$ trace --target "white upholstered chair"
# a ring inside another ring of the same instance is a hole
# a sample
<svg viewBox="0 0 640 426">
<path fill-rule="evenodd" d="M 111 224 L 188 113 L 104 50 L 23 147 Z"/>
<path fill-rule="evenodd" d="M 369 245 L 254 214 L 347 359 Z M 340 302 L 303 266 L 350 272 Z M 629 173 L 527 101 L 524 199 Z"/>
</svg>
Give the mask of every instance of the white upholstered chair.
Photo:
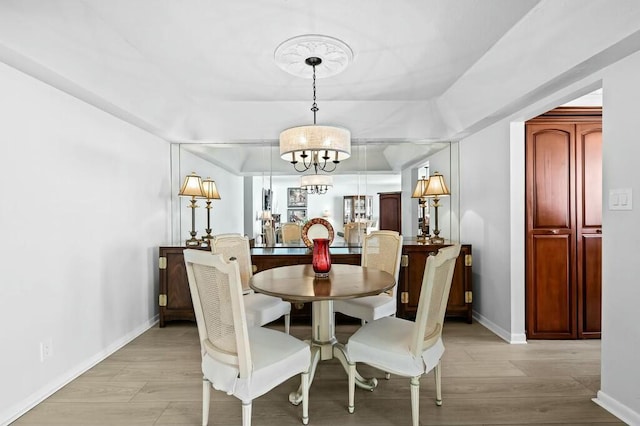
<svg viewBox="0 0 640 426">
<path fill-rule="evenodd" d="M 301 373 L 302 391 L 302 424 L 308 424 L 308 406 L 309 370 L 311 354 L 309 345 L 293 337 L 278 331 L 260 327 L 249 327 L 246 321 L 238 261 L 234 259 L 227 263 L 222 256 L 188 248 L 184 256 L 201 346 L 203 381 L 203 425 L 208 425 L 211 386 L 234 396 L 242 401 L 242 425 L 247 426 L 251 425 L 251 414 L 252 400 L 264 394 L 291 377 Z"/>
<path fill-rule="evenodd" d="M 444 346 L 441 337 L 445 313 L 455 265 L 460 249 L 460 245 L 453 245 L 439 250 L 438 254 L 427 258 L 415 322 L 394 317 L 386 317 L 366 324 L 350 337 L 346 346 L 349 363 L 349 412 L 353 413 L 355 385 L 356 363 L 364 363 L 388 372 L 410 378 L 412 415 L 413 425 L 419 426 L 419 378 L 434 369 L 436 388 L 436 405 L 442 405 L 440 359 L 444 352 Z"/>
<path fill-rule="evenodd" d="M 285 333 L 289 334 L 290 326 L 290 319 L 291 303 L 284 301 L 279 298 L 254 292 L 249 286 L 249 281 L 253 274 L 253 267 L 251 263 L 250 247 L 248 237 L 238 234 L 220 234 L 214 236 L 211 240 L 211 248 L 212 252 L 222 254 L 226 260 L 232 257 L 237 258 L 240 274 L 245 308 L 249 325 L 261 326 L 267 324 L 284 316 Z"/>
<path fill-rule="evenodd" d="M 363 325 L 368 322 L 387 316 L 395 315 L 397 307 L 396 292 L 400 266 L 403 238 L 397 231 L 374 231 L 365 236 L 361 258 L 361 266 L 370 267 L 386 271 L 395 277 L 396 285 L 387 292 L 377 295 L 358 298 L 334 301 L 334 311 L 353 317 L 361 319 Z"/>
</svg>

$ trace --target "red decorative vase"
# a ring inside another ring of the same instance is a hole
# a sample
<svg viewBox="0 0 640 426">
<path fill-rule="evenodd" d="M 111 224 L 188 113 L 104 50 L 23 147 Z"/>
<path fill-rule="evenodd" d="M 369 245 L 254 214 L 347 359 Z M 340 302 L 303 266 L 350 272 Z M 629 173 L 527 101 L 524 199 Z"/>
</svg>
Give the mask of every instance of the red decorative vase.
<svg viewBox="0 0 640 426">
<path fill-rule="evenodd" d="M 312 263 L 316 278 L 328 278 L 331 267 L 331 261 L 329 247 L 329 239 L 325 238 L 315 238 L 313 241 L 313 256 Z"/>
</svg>

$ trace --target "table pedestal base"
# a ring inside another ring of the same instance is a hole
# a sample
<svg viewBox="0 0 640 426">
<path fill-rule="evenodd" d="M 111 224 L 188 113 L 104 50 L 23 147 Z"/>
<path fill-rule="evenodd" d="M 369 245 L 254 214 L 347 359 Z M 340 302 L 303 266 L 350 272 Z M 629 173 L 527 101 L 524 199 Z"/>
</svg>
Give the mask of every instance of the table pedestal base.
<svg viewBox="0 0 640 426">
<path fill-rule="evenodd" d="M 335 318 L 333 308 L 333 301 L 329 300 L 313 302 L 312 311 L 312 340 L 309 342 L 311 346 L 311 359 L 309 381 L 309 387 L 313 380 L 319 360 L 329 360 L 335 358 L 339 360 L 345 371 L 348 373 L 349 362 L 344 345 L 339 344 L 335 336 Z M 376 378 L 366 379 L 356 371 L 356 386 L 372 391 L 376 387 L 378 382 Z M 290 393 L 289 400 L 292 404 L 297 405 L 302 401 L 302 391 L 300 387 L 298 390 Z"/>
</svg>

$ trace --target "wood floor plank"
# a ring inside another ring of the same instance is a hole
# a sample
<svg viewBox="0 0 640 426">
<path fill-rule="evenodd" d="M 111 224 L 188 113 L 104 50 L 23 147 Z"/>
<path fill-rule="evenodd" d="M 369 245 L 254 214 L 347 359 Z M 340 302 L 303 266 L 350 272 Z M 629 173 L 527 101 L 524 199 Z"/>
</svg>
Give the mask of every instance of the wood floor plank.
<svg viewBox="0 0 640 426">
<path fill-rule="evenodd" d="M 443 407 L 436 407 L 433 373 L 426 375 L 420 381 L 421 425 L 615 425 L 624 424 L 590 400 L 600 387 L 600 344 L 599 340 L 579 341 L 536 341 L 526 345 L 509 345 L 477 323 L 447 322 L 444 329 L 445 354 L 443 358 Z M 153 425 L 201 425 L 202 378 L 198 334 L 194 323 L 178 322 L 161 329 L 154 327 L 59 391 L 17 420 L 14 425 L 34 426 L 43 425 Z M 394 376 L 385 381 L 383 372 L 366 365 L 359 365 L 358 370 L 366 377 L 377 377 L 380 385 L 372 392 L 356 389 L 356 412 L 350 415 L 347 410 L 347 375 L 338 361 L 320 362 L 310 393 L 310 424 L 317 426 L 358 425 L 374 426 L 409 425 L 411 420 L 409 380 Z M 288 403 L 288 394 L 299 385 L 300 378 L 295 376 L 253 402 L 253 426 L 300 425 L 301 408 Z M 210 425 L 238 425 L 241 421 L 241 402 L 234 397 L 212 390 Z M 356 324 L 344 324 L 337 327 L 337 338 L 344 343 L 360 326 Z M 311 338 L 309 325 L 294 324 L 290 334 L 302 339 Z M 282 329 L 281 323 L 273 328 Z"/>
<path fill-rule="evenodd" d="M 145 386 L 145 382 L 111 382 L 97 381 L 81 377 L 66 386 L 49 398 L 47 402 L 75 402 L 79 403 L 94 402 L 131 402 L 135 395 L 141 391 Z"/>
<path fill-rule="evenodd" d="M 169 403 L 115 403 L 109 402 L 73 403 L 59 403 L 45 401 L 13 423 L 15 425 L 81 425 L 92 426 L 115 425 L 153 425 L 167 407 Z"/>
</svg>

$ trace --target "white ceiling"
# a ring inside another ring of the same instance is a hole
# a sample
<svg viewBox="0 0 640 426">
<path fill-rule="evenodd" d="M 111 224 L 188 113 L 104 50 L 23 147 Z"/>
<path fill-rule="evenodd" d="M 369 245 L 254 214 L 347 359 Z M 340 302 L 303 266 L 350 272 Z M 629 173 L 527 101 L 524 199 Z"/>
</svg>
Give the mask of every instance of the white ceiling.
<svg viewBox="0 0 640 426">
<path fill-rule="evenodd" d="M 274 143 L 282 129 L 311 122 L 311 81 L 287 74 L 273 62 L 274 49 L 285 40 L 303 34 L 324 34 L 345 41 L 354 52 L 354 60 L 342 74 L 318 81 L 318 123 L 348 127 L 359 144 L 419 143 L 457 140 L 573 83 L 640 48 L 640 2 L 633 0 L 517 0 L 325 0 L 316 2 L 288 0 L 235 1 L 189 0 L 1 0 L 0 5 L 0 60 L 87 102 L 167 140 L 184 143 Z M 397 148 L 385 158 L 391 169 L 410 160 Z"/>
</svg>

